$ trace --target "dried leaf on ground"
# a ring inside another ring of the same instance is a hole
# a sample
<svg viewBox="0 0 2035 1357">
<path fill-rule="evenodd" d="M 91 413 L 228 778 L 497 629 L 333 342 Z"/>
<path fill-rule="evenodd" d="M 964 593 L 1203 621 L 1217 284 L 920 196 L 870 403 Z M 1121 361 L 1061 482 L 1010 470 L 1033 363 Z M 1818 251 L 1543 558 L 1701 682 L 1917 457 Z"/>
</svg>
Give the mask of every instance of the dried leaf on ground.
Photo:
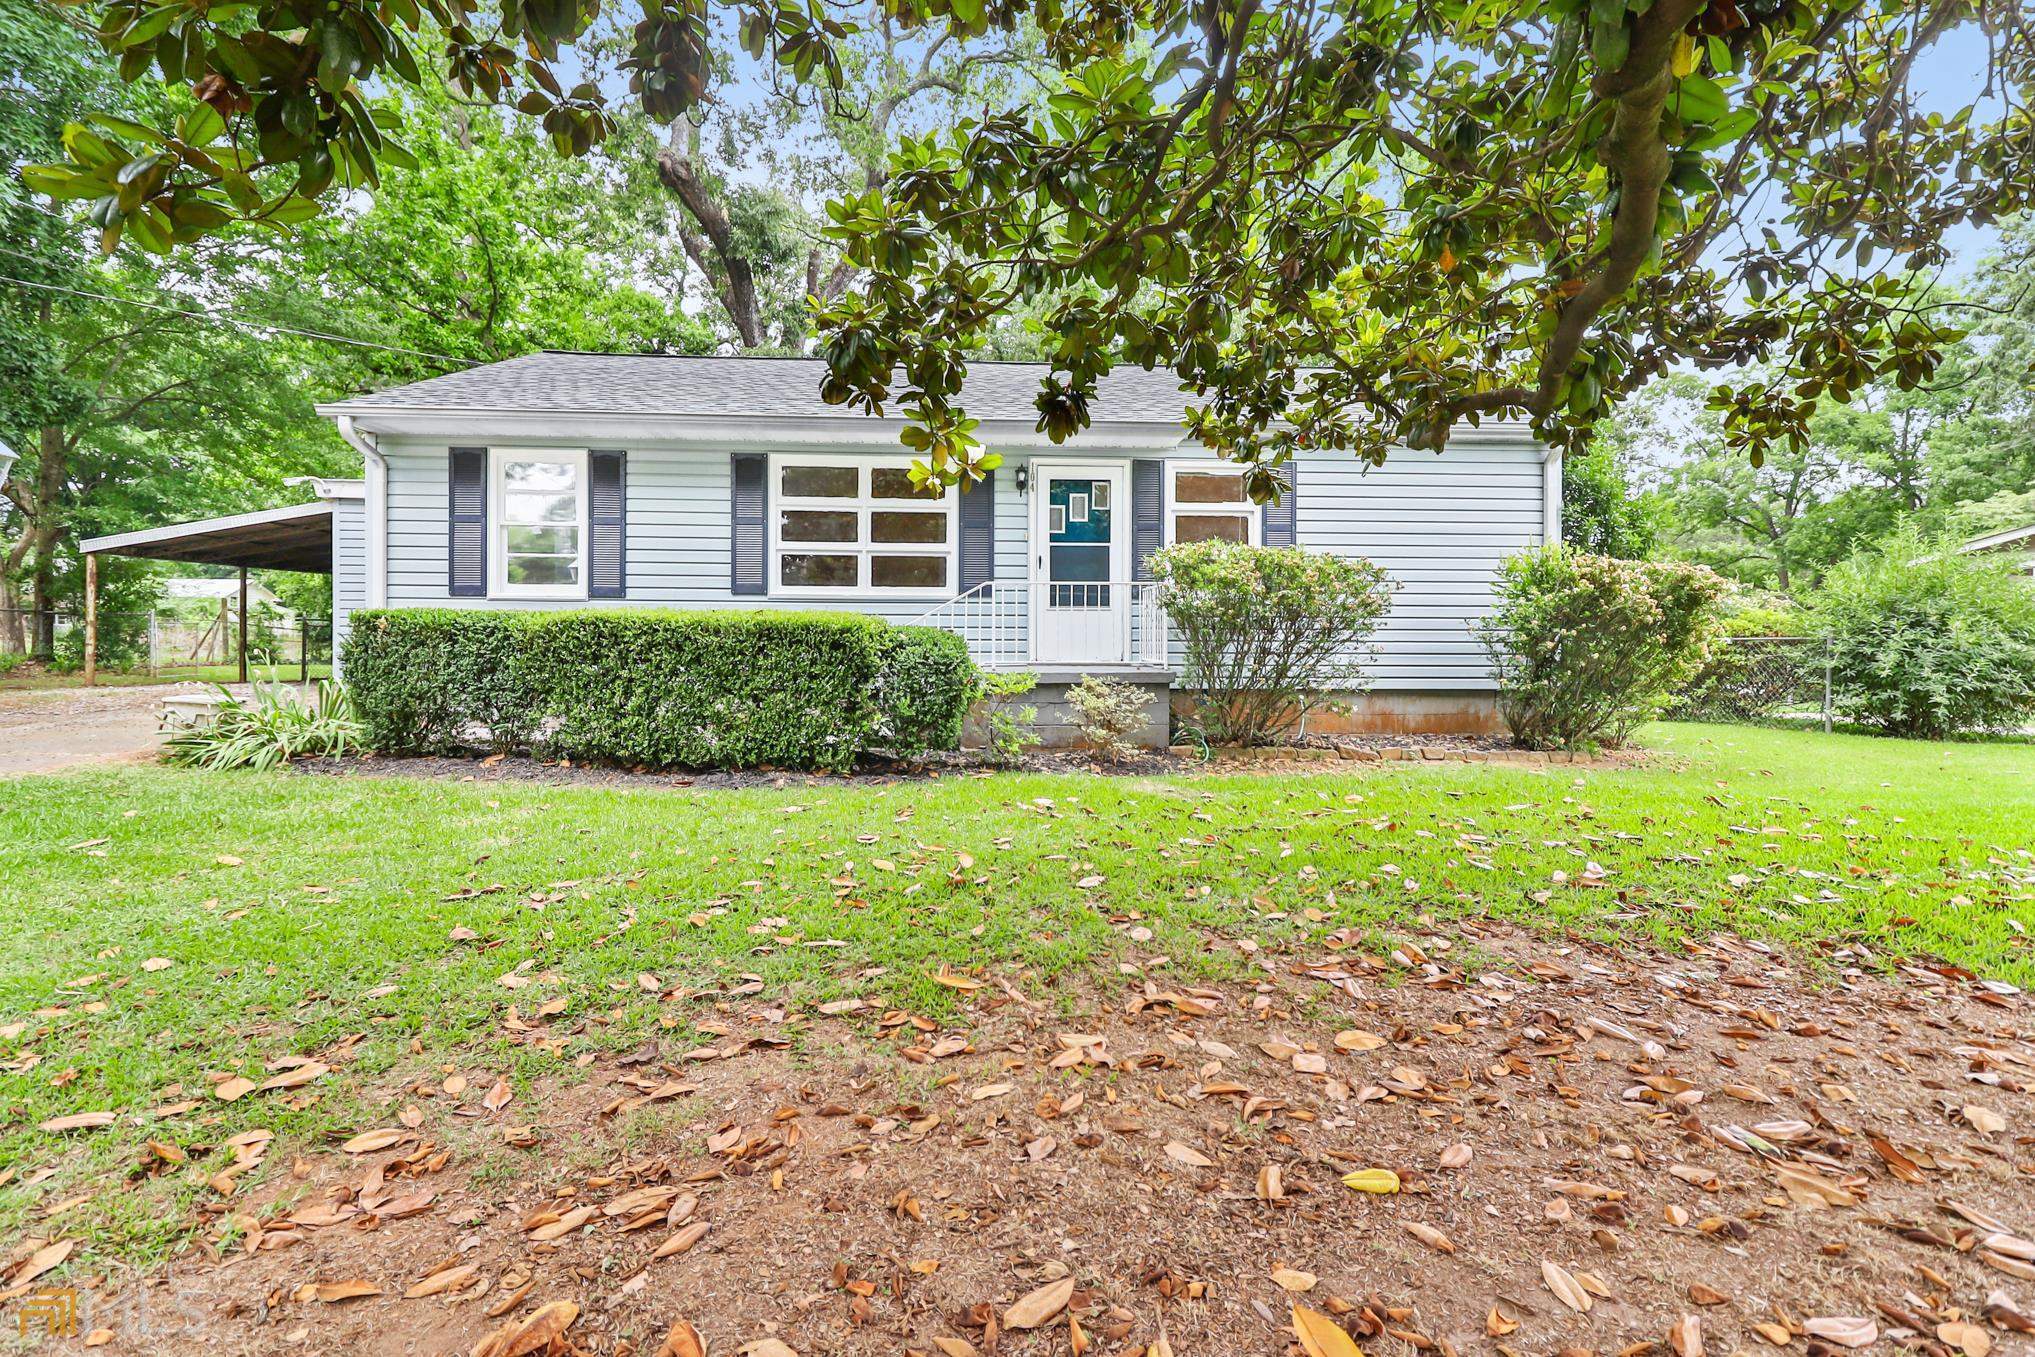
<svg viewBox="0 0 2035 1357">
<path fill-rule="evenodd" d="M 1567 1269 L 1551 1260 L 1542 1259 L 1541 1270 L 1545 1285 L 1565 1306 L 1579 1313 L 1587 1313 L 1595 1302 L 1590 1294 Z"/>
<path fill-rule="evenodd" d="M 1875 1322 L 1867 1317 L 1822 1317 L 1806 1320 L 1802 1327 L 1808 1335 L 1846 1348 L 1864 1348 L 1877 1340 L 1879 1331 Z"/>
<path fill-rule="evenodd" d="M 1065 1309 L 1072 1297 L 1075 1286 L 1073 1278 L 1069 1276 L 1036 1289 L 1021 1298 L 1005 1311 L 1002 1324 L 1008 1329 L 1031 1329 L 1048 1322 Z"/>
<path fill-rule="evenodd" d="M 572 1301 L 554 1301 L 546 1304 L 521 1321 L 509 1321 L 481 1340 L 471 1351 L 471 1357 L 527 1357 L 543 1351 L 568 1330 L 578 1317 L 580 1307 Z"/>
<path fill-rule="evenodd" d="M 684 1320 L 680 1319 L 674 1321 L 656 1352 L 655 1357 L 706 1357 L 706 1348 L 696 1329 Z"/>
<path fill-rule="evenodd" d="M 1362 1357 L 1361 1351 L 1353 1338 L 1330 1316 L 1297 1304 L 1292 1307 L 1292 1327 L 1308 1357 Z"/>
</svg>

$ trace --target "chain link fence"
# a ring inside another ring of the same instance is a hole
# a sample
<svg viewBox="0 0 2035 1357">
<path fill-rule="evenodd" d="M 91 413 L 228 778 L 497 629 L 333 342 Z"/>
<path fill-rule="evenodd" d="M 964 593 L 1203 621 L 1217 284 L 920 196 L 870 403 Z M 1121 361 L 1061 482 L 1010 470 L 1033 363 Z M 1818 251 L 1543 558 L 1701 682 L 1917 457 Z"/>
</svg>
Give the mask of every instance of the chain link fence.
<svg viewBox="0 0 2035 1357">
<path fill-rule="evenodd" d="M 1831 644 L 1825 637 L 1728 637 L 1666 715 L 1673 719 L 1721 722 L 1818 721 L 1827 732 L 1833 721 Z"/>
<path fill-rule="evenodd" d="M 101 611 L 97 617 L 97 667 L 102 674 L 160 678 L 166 681 L 229 682 L 239 678 L 241 633 L 237 609 L 227 606 L 214 610 Z M 85 626 L 82 611 L 0 608 L 0 678 L 24 674 L 73 674 L 83 669 Z M 330 676 L 332 660 L 332 622 L 265 608 L 250 608 L 245 635 L 249 677 L 275 676 L 307 680 Z"/>
</svg>

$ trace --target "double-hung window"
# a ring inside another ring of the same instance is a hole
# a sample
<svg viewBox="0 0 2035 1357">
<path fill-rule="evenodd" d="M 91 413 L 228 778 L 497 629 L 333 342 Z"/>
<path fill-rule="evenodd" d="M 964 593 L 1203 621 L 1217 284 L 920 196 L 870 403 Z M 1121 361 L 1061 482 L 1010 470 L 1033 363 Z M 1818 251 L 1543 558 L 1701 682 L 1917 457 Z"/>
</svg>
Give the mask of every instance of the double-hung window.
<svg viewBox="0 0 2035 1357">
<path fill-rule="evenodd" d="M 506 597 L 581 598 L 586 596 L 586 542 L 587 536 L 586 453 L 581 450 L 495 448 L 492 452 L 493 537 L 491 543 L 491 593 Z"/>
<path fill-rule="evenodd" d="M 1211 461 L 1168 462 L 1169 480 L 1167 542 L 1176 543 L 1218 540 L 1255 544 L 1261 540 L 1261 509 L 1247 495 L 1244 470 L 1227 463 Z"/>
<path fill-rule="evenodd" d="M 909 477 L 910 459 L 853 459 L 807 454 L 784 454 L 772 458 L 772 593 L 821 597 L 838 594 L 944 595 L 953 593 L 957 495 L 935 497 L 914 488 Z"/>
</svg>

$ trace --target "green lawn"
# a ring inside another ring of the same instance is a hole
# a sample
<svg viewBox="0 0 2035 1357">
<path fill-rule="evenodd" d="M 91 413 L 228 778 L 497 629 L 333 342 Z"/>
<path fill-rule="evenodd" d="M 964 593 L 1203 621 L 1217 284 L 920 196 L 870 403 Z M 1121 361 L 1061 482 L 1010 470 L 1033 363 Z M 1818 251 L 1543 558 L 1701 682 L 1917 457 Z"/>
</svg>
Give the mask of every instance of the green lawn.
<svg viewBox="0 0 2035 1357">
<path fill-rule="evenodd" d="M 1149 780 L 1004 775 L 884 786 L 830 785 L 748 793 L 588 790 L 455 782 L 117 769 L 0 783 L 0 1066 L 0 1167 L 60 1169 L 32 1191 L 0 1186 L 0 1242 L 31 1222 L 34 1210 L 133 1160 L 144 1135 L 210 1145 L 252 1125 L 308 1137 L 369 1123 L 349 1095 L 419 1048 L 427 1056 L 460 1046 L 530 1078 L 592 1045 L 633 1046 L 659 1021 L 683 1028 L 711 1006 L 658 994 L 720 990 L 757 980 L 787 1004 L 857 993 L 933 1013 L 957 1000 L 932 974 L 978 967 L 1045 995 L 1049 978 L 1085 969 L 1107 981 L 1123 951 L 1171 956 L 1173 976 L 1236 974 L 1243 954 L 1222 939 L 1301 946 L 1346 927 L 1383 939 L 1416 918 L 1487 914 L 1553 928 L 1624 929 L 1666 940 L 1726 927 L 1782 942 L 1859 941 L 1878 958 L 1929 951 L 2019 985 L 2035 983 L 2025 927 L 2035 920 L 2035 745 L 1922 745 L 1818 733 L 1685 725 L 1650 730 L 1661 759 L 1639 768 L 1370 765 L 1364 772 Z M 205 1098 L 209 1075 L 253 1075 L 277 1055 L 316 1053 L 352 1036 L 356 1054 L 300 1111 L 268 1093 L 227 1105 Z M 176 1175 L 145 1192 L 116 1194 L 71 1217 L 95 1244 L 145 1256 L 174 1236 L 162 1197 L 200 1190 Z M 571 1040 L 557 1055 L 493 1045 L 501 1018 L 562 997 Z M 98 1109 L 121 1113 L 116 1127 L 62 1137 L 35 1129 L 46 1117 Z M 127 1117 L 193 1096 L 201 1106 L 144 1131 Z"/>
</svg>

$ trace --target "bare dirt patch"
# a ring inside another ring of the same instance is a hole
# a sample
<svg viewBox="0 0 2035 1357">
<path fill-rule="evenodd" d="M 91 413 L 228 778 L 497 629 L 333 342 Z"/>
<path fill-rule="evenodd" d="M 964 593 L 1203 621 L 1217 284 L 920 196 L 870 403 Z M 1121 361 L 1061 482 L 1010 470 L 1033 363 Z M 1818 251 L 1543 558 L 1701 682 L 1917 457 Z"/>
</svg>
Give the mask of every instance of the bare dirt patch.
<svg viewBox="0 0 2035 1357">
<path fill-rule="evenodd" d="M 1100 992 L 1027 991 L 1025 976 L 965 978 L 966 1012 L 947 1025 L 870 1006 L 786 1011 L 762 993 L 688 997 L 672 1013 L 709 1033 L 571 1067 L 515 1094 L 486 1067 L 413 1071 L 380 1091 L 385 1110 L 354 1143 L 288 1158 L 286 1171 L 209 1205 L 188 1255 L 150 1278 L 104 1278 L 84 1304 L 109 1353 L 470 1353 L 500 1327 L 573 1316 L 561 1339 L 525 1350 L 650 1356 L 682 1319 L 714 1354 L 1172 1354 L 1337 1353 L 1332 1334 L 1296 1345 L 1294 1303 L 1328 1318 L 1372 1354 L 1820 1353 L 1901 1345 L 1944 1357 L 2015 1350 L 2035 1299 L 2035 1200 L 2024 1110 L 2035 1065 L 2024 998 L 1948 967 L 1905 966 L 1894 979 L 1845 970 L 1865 958 L 1838 952 L 1812 977 L 1759 946 L 1722 938 L 1675 955 L 1610 949 L 1478 925 L 1430 933 L 1388 958 L 1344 950 L 1265 957 L 1255 985 L 1176 989 L 1155 964 Z M 598 1017 L 536 1014 L 533 1000 L 504 1035 L 541 1052 Z"/>
</svg>

